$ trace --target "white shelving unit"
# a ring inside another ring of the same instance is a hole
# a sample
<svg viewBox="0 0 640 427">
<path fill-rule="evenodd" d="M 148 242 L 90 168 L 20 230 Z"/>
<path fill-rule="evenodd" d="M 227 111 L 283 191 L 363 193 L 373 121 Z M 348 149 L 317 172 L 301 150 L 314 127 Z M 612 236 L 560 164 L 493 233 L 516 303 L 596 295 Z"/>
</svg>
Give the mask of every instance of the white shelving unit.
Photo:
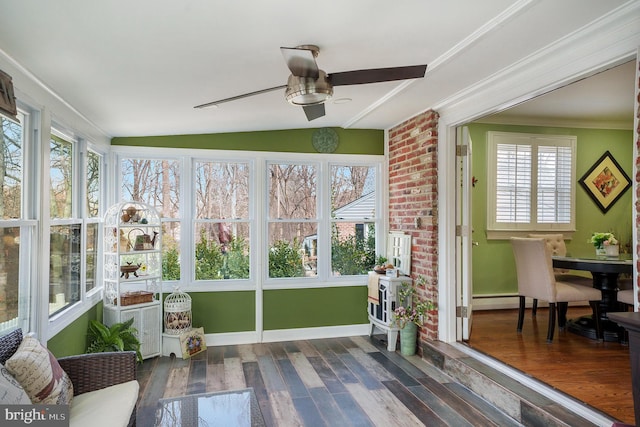
<svg viewBox="0 0 640 427">
<path fill-rule="evenodd" d="M 103 320 L 107 326 L 134 318 L 133 326 L 137 329 L 143 358 L 161 355 L 162 308 L 162 294 L 161 223 L 159 213 L 152 207 L 140 202 L 120 202 L 110 207 L 105 214 L 104 231 L 104 298 L 103 303 L 104 311 Z"/>
</svg>

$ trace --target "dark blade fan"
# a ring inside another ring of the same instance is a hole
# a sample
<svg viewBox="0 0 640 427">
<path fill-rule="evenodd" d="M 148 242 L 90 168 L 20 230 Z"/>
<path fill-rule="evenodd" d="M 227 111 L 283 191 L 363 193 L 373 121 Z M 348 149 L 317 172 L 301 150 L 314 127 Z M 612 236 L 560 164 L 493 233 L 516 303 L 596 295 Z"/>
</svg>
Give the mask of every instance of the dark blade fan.
<svg viewBox="0 0 640 427">
<path fill-rule="evenodd" d="M 333 86 L 364 84 L 420 78 L 424 77 L 427 65 L 421 65 L 360 70 L 334 73 L 328 75 L 322 70 L 318 68 L 316 61 L 319 51 L 318 47 L 314 45 L 304 45 L 293 48 L 281 47 L 281 51 L 291 74 L 286 85 L 269 88 L 199 105 L 193 108 L 202 108 L 285 88 L 285 100 L 294 105 L 302 106 L 309 122 L 325 115 L 324 102 L 333 96 Z"/>
</svg>

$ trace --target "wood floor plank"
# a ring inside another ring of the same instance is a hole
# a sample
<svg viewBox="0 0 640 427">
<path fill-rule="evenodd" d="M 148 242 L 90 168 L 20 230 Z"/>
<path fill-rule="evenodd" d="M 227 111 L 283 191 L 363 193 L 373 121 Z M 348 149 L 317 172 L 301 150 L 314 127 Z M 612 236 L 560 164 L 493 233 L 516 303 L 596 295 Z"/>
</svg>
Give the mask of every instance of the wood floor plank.
<svg viewBox="0 0 640 427">
<path fill-rule="evenodd" d="M 356 427 L 371 427 L 375 425 L 349 392 L 333 394 L 336 403 L 340 408 L 342 412 L 349 421 L 350 425 Z"/>
<path fill-rule="evenodd" d="M 320 414 L 312 398 L 309 395 L 305 397 L 298 397 L 292 399 L 294 406 L 302 419 L 304 424 L 308 426 L 322 427 L 327 425 L 325 421 Z"/>
<path fill-rule="evenodd" d="M 489 419 L 486 419 L 482 413 L 474 407 L 465 402 L 460 396 L 454 393 L 444 385 L 432 378 L 428 377 L 422 377 L 417 380 L 434 395 L 445 402 L 453 410 L 462 417 L 473 424 L 474 427 L 491 426 L 496 426 L 497 424 Z"/>
<path fill-rule="evenodd" d="M 282 342 L 274 342 L 268 344 L 271 353 L 274 359 L 284 359 L 288 357 Z"/>
<path fill-rule="evenodd" d="M 345 426 L 349 425 L 349 421 L 343 413 L 336 401 L 334 397 L 335 395 L 330 394 L 325 387 L 321 386 L 321 387 L 310 388 L 309 392 L 317 408 L 324 419 L 329 426 Z"/>
<path fill-rule="evenodd" d="M 210 347 L 207 347 L 207 364 L 223 364 L 224 358 L 224 347 L 220 346 L 214 346 Z"/>
<path fill-rule="evenodd" d="M 241 361 L 239 357 L 225 357 L 224 362 L 224 378 L 227 391 L 228 390 L 235 390 L 244 388 L 247 386 L 245 381 L 244 374 Z"/>
<path fill-rule="evenodd" d="M 365 352 L 373 352 L 378 351 L 378 347 L 377 349 L 371 342 L 370 337 L 356 336 L 352 337 L 350 337 L 351 341 L 355 343 L 360 348 Z"/>
<path fill-rule="evenodd" d="M 294 399 L 301 397 L 308 397 L 309 395 L 306 387 L 297 372 L 290 359 L 279 359 L 276 361 L 284 379 L 292 399 Z"/>
<path fill-rule="evenodd" d="M 219 363 L 217 364 L 207 364 L 206 381 L 206 392 L 212 392 L 225 390 L 225 378 L 224 363 Z"/>
<path fill-rule="evenodd" d="M 347 384 L 346 386 L 350 393 L 362 408 L 369 418 L 378 426 L 410 427 L 421 426 L 424 424 L 391 393 L 386 389 L 374 390 L 374 391 L 366 389 L 362 384 Z"/>
<path fill-rule="evenodd" d="M 448 425 L 435 413 L 398 381 L 393 380 L 383 382 L 386 388 L 423 423 L 428 426 L 441 427 L 439 426 L 445 427 Z"/>
<path fill-rule="evenodd" d="M 287 388 L 285 382 L 279 369 L 276 363 L 270 355 L 258 356 L 258 364 L 266 387 L 269 392 L 287 391 Z"/>
<path fill-rule="evenodd" d="M 273 421 L 275 426 L 297 427 L 304 425 L 295 407 L 288 392 L 286 391 L 269 392 L 269 399 L 273 416 Z"/>
<path fill-rule="evenodd" d="M 255 362 L 257 361 L 257 357 L 254 351 L 253 346 L 252 344 L 244 344 L 242 345 L 238 345 L 238 350 L 239 356 L 242 362 Z"/>
<path fill-rule="evenodd" d="M 307 357 L 314 357 L 319 355 L 318 351 L 316 349 L 310 342 L 305 340 L 306 341 L 299 341 L 298 343 L 298 347 L 301 352 Z"/>
<path fill-rule="evenodd" d="M 328 350 L 321 354 L 331 368 L 336 374 L 342 383 L 355 383 L 359 381 L 355 376 L 344 364 L 333 351 Z"/>
<path fill-rule="evenodd" d="M 324 384 L 318 374 L 303 353 L 298 352 L 289 354 L 289 358 L 291 361 L 297 372 L 304 384 L 308 389 L 316 387 L 324 387 Z"/>
<path fill-rule="evenodd" d="M 462 416 L 454 409 L 448 405 L 439 397 L 422 385 L 414 386 L 408 388 L 410 392 L 414 395 L 441 419 L 442 419 L 447 426 L 466 427 L 478 427 L 487 425 L 487 420 L 478 413 L 474 424 Z M 495 427 L 491 422 L 490 426 Z"/>
<path fill-rule="evenodd" d="M 268 394 L 264 381 L 257 362 L 245 362 L 241 364 L 247 387 L 253 388 L 256 397 L 260 406 L 265 421 L 269 424 L 269 419 L 273 424 L 274 420 Z"/>
<path fill-rule="evenodd" d="M 344 353 L 339 355 L 340 359 L 346 366 L 359 380 L 365 387 L 371 390 L 382 389 L 383 387 L 382 383 L 365 367 L 361 364 L 355 358 L 351 353 Z"/>
<path fill-rule="evenodd" d="M 188 384 L 190 365 L 182 367 L 171 369 L 163 397 L 168 398 L 174 397 L 183 396 L 187 394 L 187 384 Z"/>
<path fill-rule="evenodd" d="M 343 394 L 347 392 L 347 390 L 343 384 L 339 379 L 335 373 L 324 360 L 320 357 L 307 357 L 310 363 L 319 376 L 330 393 L 341 393 Z"/>
<path fill-rule="evenodd" d="M 461 384 L 455 383 L 449 383 L 445 386 L 450 389 L 457 395 L 462 397 L 467 404 L 479 410 L 485 418 L 489 419 L 497 425 L 501 427 L 512 427 L 521 426 L 521 424 L 515 421 L 515 420 L 499 410 L 494 406 L 474 393 L 466 387 Z"/>
<path fill-rule="evenodd" d="M 197 394 L 206 392 L 206 371 L 207 365 L 206 358 L 201 358 L 192 360 L 190 366 L 186 394 Z"/>
<path fill-rule="evenodd" d="M 283 349 L 284 349 L 286 353 L 290 354 L 292 353 L 296 353 L 300 352 L 300 350 L 296 342 L 290 341 L 288 341 L 283 343 Z"/>
<path fill-rule="evenodd" d="M 350 348 L 349 353 L 363 366 L 379 381 L 388 380 L 395 379 L 387 370 L 383 368 L 381 364 L 371 357 L 359 347 L 355 348 Z"/>
<path fill-rule="evenodd" d="M 416 379 L 409 375 L 404 370 L 394 363 L 385 355 L 380 352 L 367 353 L 368 355 L 374 359 L 379 363 L 405 386 L 414 386 L 419 384 Z"/>
</svg>

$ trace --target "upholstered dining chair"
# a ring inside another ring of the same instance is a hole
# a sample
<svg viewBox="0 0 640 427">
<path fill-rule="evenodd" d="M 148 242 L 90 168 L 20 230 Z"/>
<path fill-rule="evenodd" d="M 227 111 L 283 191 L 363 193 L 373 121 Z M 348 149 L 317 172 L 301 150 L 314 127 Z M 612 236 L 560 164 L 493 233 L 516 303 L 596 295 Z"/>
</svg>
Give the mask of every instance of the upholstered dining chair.
<svg viewBox="0 0 640 427">
<path fill-rule="evenodd" d="M 633 309 L 635 303 L 634 300 L 634 290 L 632 289 L 625 289 L 617 292 L 617 298 L 618 302 L 625 304 Z"/>
<path fill-rule="evenodd" d="M 566 256 L 567 251 L 563 233 L 539 234 L 535 234 L 529 234 L 528 237 L 533 238 L 540 238 L 544 239 L 550 250 L 552 256 Z M 593 279 L 589 277 L 572 274 L 571 270 L 554 268 L 554 272 L 556 281 L 568 282 L 585 286 L 592 286 Z M 537 310 L 537 299 L 533 299 L 532 314 L 535 317 Z"/>
<path fill-rule="evenodd" d="M 524 238 L 512 237 L 511 242 L 515 259 L 518 284 L 519 304 L 517 331 L 521 332 L 523 327 L 526 298 L 528 297 L 549 302 L 549 322 L 546 342 L 551 343 L 554 335 L 556 319 L 556 309 L 558 313 L 558 326 L 562 331 L 566 323 L 566 315 L 569 302 L 588 301 L 592 309 L 596 327 L 596 336 L 600 340 L 604 337 L 600 321 L 600 309 L 601 291 L 592 287 L 556 280 L 552 264 L 551 251 L 543 238 Z"/>
</svg>

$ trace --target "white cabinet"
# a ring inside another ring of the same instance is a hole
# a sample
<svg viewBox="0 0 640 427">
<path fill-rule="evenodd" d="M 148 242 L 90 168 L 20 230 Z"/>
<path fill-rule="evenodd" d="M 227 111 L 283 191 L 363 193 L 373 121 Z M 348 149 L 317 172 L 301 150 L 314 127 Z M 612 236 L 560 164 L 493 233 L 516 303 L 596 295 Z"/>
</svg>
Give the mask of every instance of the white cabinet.
<svg viewBox="0 0 640 427">
<path fill-rule="evenodd" d="M 404 276 L 397 278 L 379 275 L 378 281 L 379 297 L 379 304 L 374 304 L 368 301 L 368 313 L 370 325 L 369 336 L 373 335 L 376 327 L 387 334 L 387 349 L 390 351 L 395 351 L 399 328 L 393 323 L 393 313 L 397 306 L 401 305 L 399 299 L 399 289 L 404 285 L 412 286 L 412 278 Z"/>
<path fill-rule="evenodd" d="M 153 207 L 139 202 L 120 202 L 110 207 L 105 214 L 104 229 L 104 322 L 107 326 L 134 318 L 133 326 L 138 330 L 138 337 L 141 342 L 141 351 L 143 358 L 160 355 L 161 349 L 162 310 L 161 306 L 162 296 L 161 277 L 162 279 L 161 238 L 162 227 L 159 214 Z"/>
</svg>

